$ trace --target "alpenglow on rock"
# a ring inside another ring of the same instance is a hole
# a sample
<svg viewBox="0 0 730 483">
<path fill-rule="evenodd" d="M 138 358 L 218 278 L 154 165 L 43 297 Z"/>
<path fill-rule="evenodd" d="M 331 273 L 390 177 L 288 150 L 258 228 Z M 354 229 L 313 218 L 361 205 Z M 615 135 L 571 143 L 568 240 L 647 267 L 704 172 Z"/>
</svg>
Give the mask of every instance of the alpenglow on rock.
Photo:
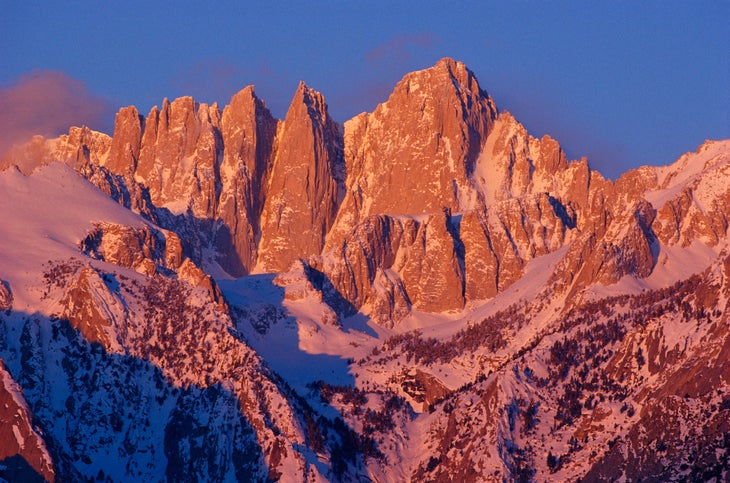
<svg viewBox="0 0 730 483">
<path fill-rule="evenodd" d="M 259 266 L 262 271 L 285 271 L 294 259 L 319 254 L 323 246 L 325 237 L 331 227 L 336 214 L 343 179 L 342 140 L 338 126 L 329 116 L 323 96 L 301 82 L 293 99 L 279 134 L 261 221 L 261 239 L 259 251 Z"/>
<path fill-rule="evenodd" d="M 656 264 L 656 243 L 687 245 L 696 239 L 715 245 L 728 223 L 723 214 L 727 201 L 704 177 L 685 183 L 674 173 L 684 161 L 665 173 L 649 167 L 629 172 L 614 183 L 589 168 L 587 160 L 569 162 L 557 141 L 549 137 L 534 139 L 508 111 L 501 112 L 465 64 L 444 58 L 430 68 L 405 75 L 388 98 L 371 113 L 363 113 L 339 126 L 329 115 L 323 95 L 300 82 L 283 122 L 274 118 L 250 85 L 236 94 L 223 110 L 184 97 L 153 108 L 145 118 L 133 106 L 119 110 L 113 138 L 78 127 L 55 141 L 33 140 L 24 154 L 44 163 L 60 157 L 120 202 L 181 237 L 183 253 L 203 269 L 216 265 L 235 277 L 255 272 L 286 272 L 299 258 L 319 276 L 343 313 L 363 310 L 385 325 L 393 325 L 413 309 L 427 312 L 458 311 L 467 305 L 492 298 L 519 280 L 531 259 L 567 248 L 560 265 L 568 268 L 553 280 L 566 290 L 598 281 L 611 284 L 625 275 L 649 276 Z M 645 193 L 673 184 L 682 184 L 672 199 L 653 199 Z M 24 153 L 15 151 L 7 162 L 22 164 Z M 699 196 L 698 191 L 719 194 Z"/>
</svg>

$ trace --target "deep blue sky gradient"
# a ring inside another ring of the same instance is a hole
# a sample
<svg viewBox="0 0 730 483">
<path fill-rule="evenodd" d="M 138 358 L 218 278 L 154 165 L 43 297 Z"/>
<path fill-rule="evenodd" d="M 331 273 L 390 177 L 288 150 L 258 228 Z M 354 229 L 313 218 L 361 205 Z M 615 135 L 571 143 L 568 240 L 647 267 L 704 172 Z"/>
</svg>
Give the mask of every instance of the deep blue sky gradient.
<svg viewBox="0 0 730 483">
<path fill-rule="evenodd" d="M 164 98 L 192 95 L 199 101 L 227 104 L 232 94 L 251 83 L 277 117 L 283 118 L 299 79 L 325 94 L 332 116 L 341 122 L 384 101 L 396 83 L 407 72 L 427 67 L 446 55 L 466 63 L 502 110 L 510 110 L 536 137 L 547 133 L 559 140 L 571 157 L 588 156 L 592 165 L 611 177 L 639 164 L 666 164 L 708 139 L 730 138 L 730 3 L 726 1 L 514 1 L 452 2 L 428 0 L 415 2 L 349 1 L 293 2 L 97 2 L 5 2 L 0 20 L 0 89 L 11 89 L 24 74 L 40 70 L 60 71 L 85 84 L 91 97 L 104 99 L 113 109 L 134 103 L 144 115 Z M 108 132 L 113 121 L 112 115 L 94 127 Z"/>
</svg>

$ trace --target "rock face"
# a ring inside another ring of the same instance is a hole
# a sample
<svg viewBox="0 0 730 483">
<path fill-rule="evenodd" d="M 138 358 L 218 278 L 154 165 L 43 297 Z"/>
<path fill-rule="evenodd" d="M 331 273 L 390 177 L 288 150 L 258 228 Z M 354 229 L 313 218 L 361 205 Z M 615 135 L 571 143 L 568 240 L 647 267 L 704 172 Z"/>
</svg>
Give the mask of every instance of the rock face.
<svg viewBox="0 0 730 483">
<path fill-rule="evenodd" d="M 650 194 L 648 198 L 657 211 L 657 216 L 652 227 L 660 241 L 667 245 L 689 246 L 694 240 L 699 240 L 711 246 L 716 246 L 728 230 L 728 208 L 730 204 L 730 191 L 723 181 L 730 173 L 730 167 L 725 156 L 720 152 L 718 143 L 707 142 L 692 156 L 688 153 L 672 165 L 662 169 L 656 169 L 655 177 L 662 179 L 656 188 L 661 191 L 654 196 Z M 658 195 L 663 191 L 668 194 Z"/>
<path fill-rule="evenodd" d="M 462 211 L 474 204 L 475 193 L 470 179 L 479 155 L 498 113 L 493 101 L 479 86 L 475 77 L 463 64 L 449 59 L 443 59 L 432 68 L 409 74 L 400 81 L 387 101 L 379 106 L 372 114 L 362 114 L 345 123 L 345 156 L 347 167 L 347 190 L 329 246 L 338 243 L 338 235 L 350 229 L 362 218 L 372 214 L 391 214 L 395 215 L 437 213 L 445 207 L 455 211 Z"/>
<path fill-rule="evenodd" d="M 109 156 L 105 164 L 110 171 L 117 174 L 132 174 L 136 171 L 141 149 L 142 133 L 144 125 L 144 119 L 133 105 L 121 109 L 117 115 L 115 120 L 114 135 L 111 142 L 111 146 Z"/>
<path fill-rule="evenodd" d="M 141 273 L 152 275 L 160 268 L 174 271 L 182 264 L 183 254 L 181 241 L 175 233 L 159 231 L 146 225 L 137 228 L 107 223 L 97 223 L 95 227 L 80 243 L 80 248 L 91 257 L 124 267 L 133 269 Z"/>
<path fill-rule="evenodd" d="M 305 85 L 300 83 L 279 133 L 276 154 L 269 181 L 266 200 L 262 214 L 259 268 L 263 271 L 281 271 L 287 268 L 294 259 L 319 254 L 323 246 L 325 237 L 333 223 L 337 211 L 340 187 L 343 180 L 342 141 L 338 127 L 329 116 L 323 96 Z"/>
<path fill-rule="evenodd" d="M 32 425 L 33 416 L 23 395 L 22 390 L 6 369 L 4 361 L 0 358 L 0 477 L 9 481 L 45 481 L 52 482 L 56 479 L 51 457 L 44 441 Z"/>
<path fill-rule="evenodd" d="M 221 189 L 217 217 L 220 221 L 216 238 L 216 246 L 220 254 L 221 265 L 234 276 L 242 275 L 250 272 L 255 265 L 257 258 L 258 241 L 260 236 L 260 218 L 266 193 L 278 121 L 273 118 L 263 102 L 254 95 L 253 87 L 247 87 L 232 97 L 230 104 L 223 111 L 221 126 L 221 134 L 224 146 L 223 158 L 220 169 Z"/>
<path fill-rule="evenodd" d="M 12 292 L 8 283 L 0 279 L 0 311 L 12 309 L 13 303 L 13 296 Z"/>
<path fill-rule="evenodd" d="M 428 220 L 420 225 L 413 242 L 407 252 L 402 270 L 402 277 L 414 308 L 428 312 L 438 312 L 461 309 L 464 303 L 463 292 L 463 275 L 462 258 L 458 253 L 461 251 L 458 240 L 454 240 L 451 214 L 447 211 L 429 216 Z"/>
<path fill-rule="evenodd" d="M 190 97 L 182 97 L 170 103 L 165 99 L 160 110 L 153 108 L 146 119 L 137 168 L 135 174 L 136 179 L 148 187 L 152 201 L 157 206 L 165 207 L 176 214 L 190 212 L 195 218 L 210 219 L 215 212 L 220 183 L 218 173 L 219 153 L 222 149 L 220 137 L 220 113 L 217 105 L 198 104 Z"/>
<path fill-rule="evenodd" d="M 86 340 L 92 343 L 98 343 L 117 352 L 120 350 L 121 338 L 126 335 L 126 327 L 123 322 L 126 318 L 126 311 L 123 301 L 116 296 L 108 285 L 114 283 L 109 279 L 102 279 L 98 272 L 89 266 L 82 268 L 62 303 L 64 309 L 62 316 L 70 322 Z M 114 321 L 120 321 L 118 328 L 111 325 Z"/>
<path fill-rule="evenodd" d="M 492 248 L 492 242 L 487 225 L 478 212 L 472 211 L 464 214 L 459 225 L 460 238 L 464 247 L 465 298 L 469 300 L 484 300 L 492 298 L 497 294 L 499 286 L 499 262 Z"/>
<path fill-rule="evenodd" d="M 183 280 L 196 287 L 204 287 L 217 303 L 223 303 L 222 296 L 215 281 L 185 255 L 181 240 L 174 232 L 156 229 L 147 225 L 136 228 L 108 223 L 96 223 L 95 228 L 80 242 L 80 249 L 90 257 L 123 267 L 132 269 L 149 277 L 161 273 Z"/>
</svg>

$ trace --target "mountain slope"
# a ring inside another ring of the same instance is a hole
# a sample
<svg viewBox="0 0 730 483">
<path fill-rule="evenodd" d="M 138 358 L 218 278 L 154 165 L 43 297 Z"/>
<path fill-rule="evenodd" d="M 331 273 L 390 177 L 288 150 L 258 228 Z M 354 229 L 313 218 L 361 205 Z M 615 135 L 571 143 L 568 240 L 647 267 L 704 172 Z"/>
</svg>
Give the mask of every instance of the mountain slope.
<svg viewBox="0 0 730 483">
<path fill-rule="evenodd" d="M 237 337 L 223 302 L 215 300 L 214 284 L 194 276 L 202 273 L 187 259 L 154 256 L 153 238 L 143 239 L 143 247 L 133 245 L 117 227 L 141 230 L 159 230 L 120 206 L 64 165 L 52 164 L 27 177 L 12 169 L 2 173 L 0 204 L 9 215 L 3 231 L 3 246 L 9 247 L 0 258 L 0 273 L 13 295 L 12 308 L 2 315 L 2 358 L 21 387 L 53 450 L 55 471 L 63 479 L 104 474 L 115 480 L 133 481 L 175 477 L 173 472 L 189 469 L 201 479 L 259 478 L 277 474 L 317 475 L 317 471 L 291 444 L 306 444 L 299 409 L 289 405 L 277 379 L 247 345 Z M 104 230 L 100 244 L 87 254 L 89 236 L 94 237 Z M 119 467 L 117 457 L 127 462 Z"/>
</svg>

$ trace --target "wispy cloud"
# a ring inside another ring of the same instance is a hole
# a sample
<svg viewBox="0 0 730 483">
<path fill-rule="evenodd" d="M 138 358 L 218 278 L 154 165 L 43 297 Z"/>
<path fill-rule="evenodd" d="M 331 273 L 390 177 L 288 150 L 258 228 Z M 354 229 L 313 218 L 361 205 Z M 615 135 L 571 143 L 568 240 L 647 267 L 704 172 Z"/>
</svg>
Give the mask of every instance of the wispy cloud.
<svg viewBox="0 0 730 483">
<path fill-rule="evenodd" d="M 519 122 L 523 124 L 531 135 L 538 137 L 548 134 L 559 142 L 569 159 L 587 158 L 592 169 L 595 169 L 608 178 L 615 179 L 631 167 L 626 161 L 627 149 L 619 139 L 613 138 L 602 131 L 577 110 L 570 107 L 568 100 L 561 100 L 552 90 L 540 86 L 531 88 L 521 78 L 506 78 L 502 76 L 496 76 L 495 82 L 497 93 L 491 92 L 500 110 L 509 110 Z"/>
<path fill-rule="evenodd" d="M 372 49 L 366 55 L 366 59 L 368 63 L 392 63 L 402 65 L 406 65 L 412 61 L 414 57 L 414 51 L 431 48 L 438 41 L 437 37 L 429 33 L 423 33 L 412 35 L 405 34 L 396 36 Z"/>
<path fill-rule="evenodd" d="M 171 82 L 174 91 L 181 95 L 191 95 L 199 101 L 208 103 L 217 102 L 222 107 L 227 104 L 233 95 L 248 85 L 255 84 L 258 96 L 263 98 L 273 112 L 280 116 L 286 112 L 286 108 L 297 84 L 288 83 L 272 66 L 263 63 L 243 66 L 218 58 L 210 58 L 195 62 L 180 69 L 174 76 Z"/>
<path fill-rule="evenodd" d="M 346 88 L 336 89 L 332 92 L 331 101 L 331 107 L 344 119 L 363 111 L 370 111 L 379 103 L 384 102 L 400 78 L 409 72 L 417 69 L 426 67 L 431 63 L 436 61 L 435 48 L 439 42 L 439 38 L 431 33 L 397 35 L 367 51 L 355 70 L 350 72 L 348 78 L 342 81 Z"/>
<path fill-rule="evenodd" d="M 12 85 L 0 87 L 0 155 L 15 144 L 24 142 L 36 134 L 52 137 L 65 133 L 71 126 L 86 125 L 95 129 L 108 130 L 113 124 L 113 109 L 110 102 L 91 93 L 83 82 L 72 78 L 65 73 L 60 71 L 38 70 L 21 76 Z"/>
<path fill-rule="evenodd" d="M 172 81 L 173 87 L 187 95 L 191 95 L 203 101 L 225 103 L 237 89 L 244 87 L 238 84 L 245 75 L 247 70 L 221 59 L 205 59 L 184 67 L 177 72 Z"/>
</svg>

